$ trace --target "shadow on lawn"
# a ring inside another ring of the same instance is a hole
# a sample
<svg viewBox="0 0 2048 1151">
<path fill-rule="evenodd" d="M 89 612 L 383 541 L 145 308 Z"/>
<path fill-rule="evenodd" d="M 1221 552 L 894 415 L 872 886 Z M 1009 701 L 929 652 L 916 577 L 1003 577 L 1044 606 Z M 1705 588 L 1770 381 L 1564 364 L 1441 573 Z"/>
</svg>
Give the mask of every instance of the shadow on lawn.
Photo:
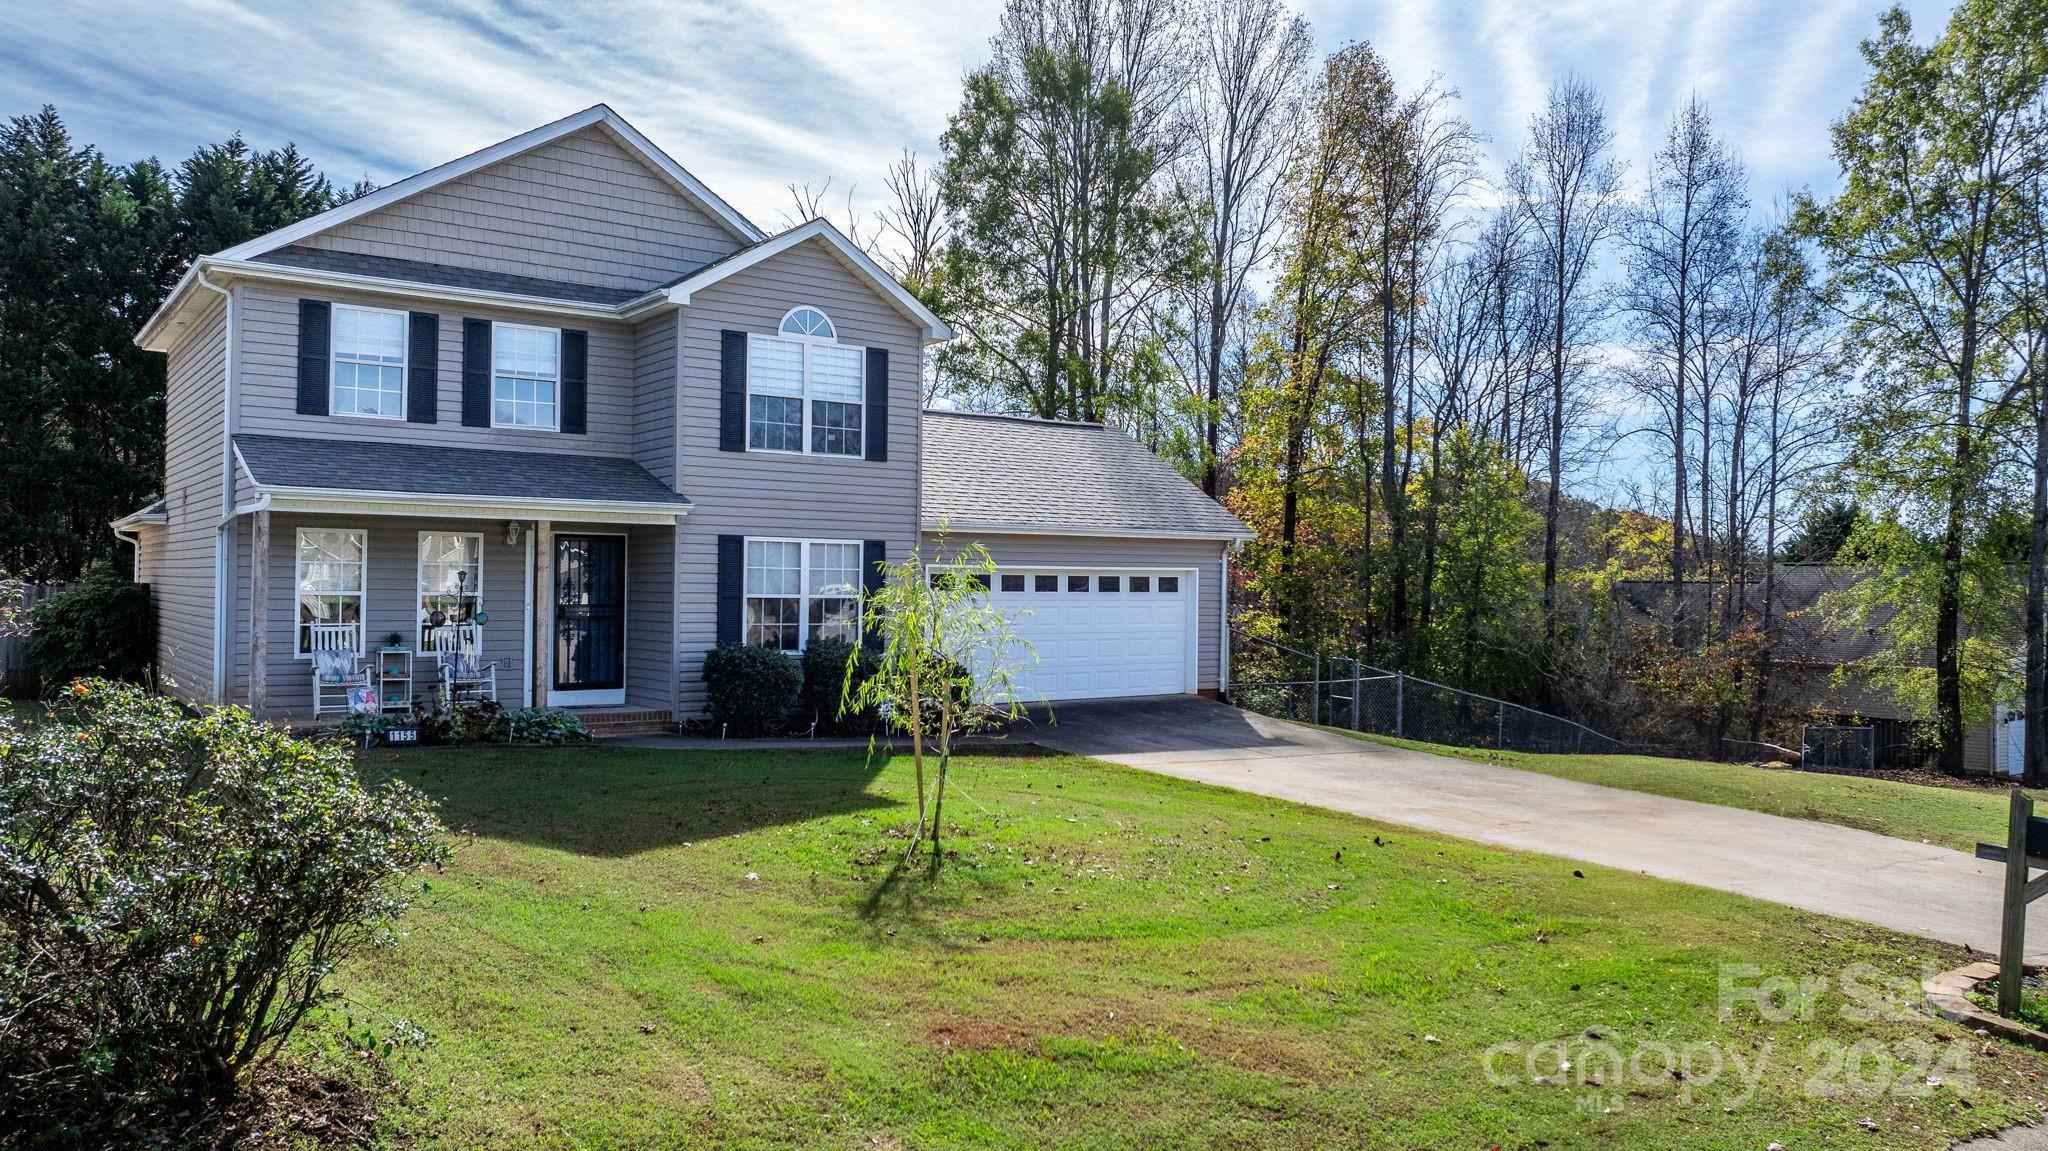
<svg viewBox="0 0 2048 1151">
<path fill-rule="evenodd" d="M 618 857 L 823 817 L 898 807 L 899 803 L 868 791 L 888 759 L 857 752 L 770 752 L 692 753 L 601 747 L 566 748 L 471 748 L 393 753 L 364 759 L 366 775 L 399 777 L 436 799 L 445 825 L 484 836 L 599 857 Z"/>
</svg>

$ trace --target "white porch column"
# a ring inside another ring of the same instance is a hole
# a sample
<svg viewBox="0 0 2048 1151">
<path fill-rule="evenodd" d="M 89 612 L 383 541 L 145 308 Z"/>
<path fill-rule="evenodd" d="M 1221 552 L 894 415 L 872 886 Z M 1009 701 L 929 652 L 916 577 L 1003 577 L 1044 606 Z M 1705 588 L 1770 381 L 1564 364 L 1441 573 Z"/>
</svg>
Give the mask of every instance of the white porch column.
<svg viewBox="0 0 2048 1151">
<path fill-rule="evenodd" d="M 255 512 L 252 518 L 250 593 L 250 613 L 251 629 L 249 646 L 248 705 L 252 712 L 260 715 L 267 706 L 267 591 L 269 567 L 270 513 L 267 509 Z"/>
<path fill-rule="evenodd" d="M 552 521 L 541 519 L 534 523 L 534 567 L 533 576 L 534 600 L 531 609 L 534 642 L 532 665 L 528 670 L 531 679 L 533 704 L 537 707 L 547 707 L 554 647 L 552 609 L 555 601 Z"/>
</svg>

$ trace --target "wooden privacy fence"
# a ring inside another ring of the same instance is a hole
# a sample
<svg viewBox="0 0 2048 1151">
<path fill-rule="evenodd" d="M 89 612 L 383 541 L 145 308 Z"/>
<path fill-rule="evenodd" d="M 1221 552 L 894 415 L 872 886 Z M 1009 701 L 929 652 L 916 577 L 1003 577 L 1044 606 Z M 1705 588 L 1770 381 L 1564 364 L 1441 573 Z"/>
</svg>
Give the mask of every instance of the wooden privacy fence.
<svg viewBox="0 0 2048 1151">
<path fill-rule="evenodd" d="M 0 634 L 0 689 L 10 693 L 32 691 L 36 685 L 36 676 L 27 656 L 27 636 Z M 22 584 L 16 601 L 24 611 L 68 589 L 70 583 Z"/>
</svg>

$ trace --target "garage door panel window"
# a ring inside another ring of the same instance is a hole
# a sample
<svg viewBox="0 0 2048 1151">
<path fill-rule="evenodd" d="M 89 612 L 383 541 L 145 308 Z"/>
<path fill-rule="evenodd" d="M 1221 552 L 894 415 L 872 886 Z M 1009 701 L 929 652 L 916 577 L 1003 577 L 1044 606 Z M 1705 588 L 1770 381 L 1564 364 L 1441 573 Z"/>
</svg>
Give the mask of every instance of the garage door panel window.
<svg viewBox="0 0 2048 1151">
<path fill-rule="evenodd" d="M 1151 581 L 1149 576 L 1132 576 L 1130 580 L 1130 591 L 1136 593 L 1149 592 L 1151 588 Z"/>
<path fill-rule="evenodd" d="M 1158 581 L 1159 585 L 1159 592 L 1163 594 L 1177 594 L 1179 590 L 1179 578 L 1175 576 L 1161 576 Z"/>
<path fill-rule="evenodd" d="M 862 545 L 858 541 L 750 540 L 746 544 L 745 585 L 746 643 L 794 653 L 821 636 L 854 642 L 859 637 Z"/>
</svg>

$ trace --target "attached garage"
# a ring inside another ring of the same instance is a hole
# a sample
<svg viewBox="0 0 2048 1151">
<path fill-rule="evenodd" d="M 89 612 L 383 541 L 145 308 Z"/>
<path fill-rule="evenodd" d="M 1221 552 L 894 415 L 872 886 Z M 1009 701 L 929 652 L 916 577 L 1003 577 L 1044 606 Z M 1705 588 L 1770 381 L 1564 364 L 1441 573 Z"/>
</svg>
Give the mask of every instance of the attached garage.
<svg viewBox="0 0 2048 1151">
<path fill-rule="evenodd" d="M 935 411 L 925 414 L 923 450 L 924 558 L 942 563 L 969 541 L 986 548 L 998 568 L 990 589 L 1018 635 L 1032 642 L 1038 658 L 1019 675 L 1024 695 L 1050 701 L 1218 692 L 1224 685 L 1227 657 L 1225 601 L 1229 548 L 1251 534 L 1234 517 L 1134 440 L 1102 425 Z"/>
</svg>

